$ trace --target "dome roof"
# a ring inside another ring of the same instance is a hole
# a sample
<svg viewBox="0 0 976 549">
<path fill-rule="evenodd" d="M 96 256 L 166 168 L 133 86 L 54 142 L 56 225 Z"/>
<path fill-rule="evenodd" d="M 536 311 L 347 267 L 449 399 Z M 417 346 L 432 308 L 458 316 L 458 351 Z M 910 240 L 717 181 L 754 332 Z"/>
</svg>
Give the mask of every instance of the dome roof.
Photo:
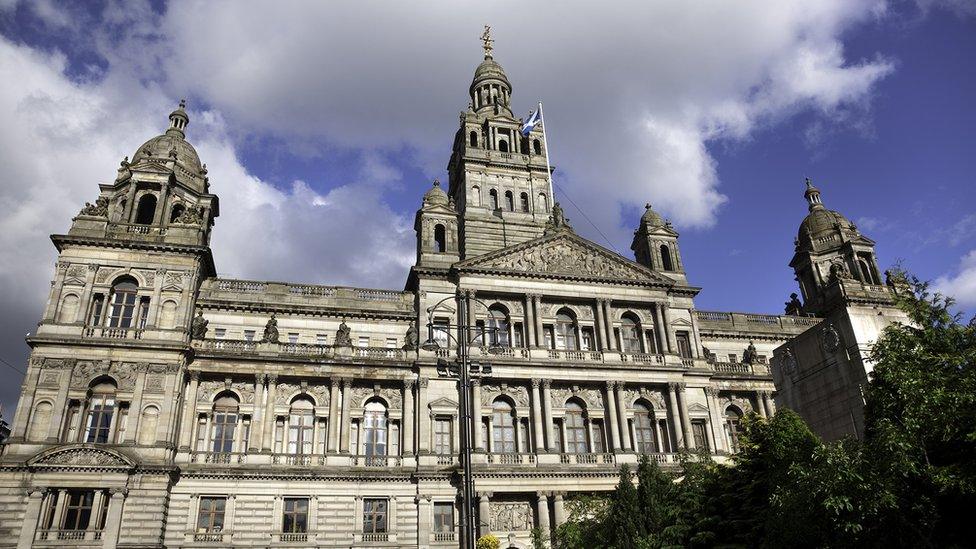
<svg viewBox="0 0 976 549">
<path fill-rule="evenodd" d="M 132 165 L 146 158 L 156 158 L 169 159 L 174 153 L 176 162 L 195 174 L 200 174 L 202 170 L 202 165 L 199 157 L 194 147 L 180 135 L 173 132 L 167 131 L 167 133 L 151 138 L 140 147 L 133 156 Z"/>
<path fill-rule="evenodd" d="M 648 202 L 645 206 L 646 210 L 641 219 L 641 224 L 645 224 L 653 226 L 661 226 L 665 225 L 665 221 L 657 212 L 653 210 L 651 205 Z"/>
<path fill-rule="evenodd" d="M 449 205 L 449 200 L 447 194 L 441 189 L 439 180 L 434 180 L 432 188 L 424 194 L 423 201 L 425 205 Z"/>
<path fill-rule="evenodd" d="M 482 63 L 477 67 L 475 72 L 472 86 L 483 80 L 490 79 L 498 79 L 503 81 L 511 87 L 503 68 L 491 57 L 486 57 Z"/>
<path fill-rule="evenodd" d="M 802 239 L 806 236 L 811 239 L 817 238 L 838 228 L 845 230 L 852 229 L 853 225 L 847 218 L 838 212 L 821 207 L 813 210 L 807 215 L 801 223 L 799 228 L 798 237 Z"/>
</svg>

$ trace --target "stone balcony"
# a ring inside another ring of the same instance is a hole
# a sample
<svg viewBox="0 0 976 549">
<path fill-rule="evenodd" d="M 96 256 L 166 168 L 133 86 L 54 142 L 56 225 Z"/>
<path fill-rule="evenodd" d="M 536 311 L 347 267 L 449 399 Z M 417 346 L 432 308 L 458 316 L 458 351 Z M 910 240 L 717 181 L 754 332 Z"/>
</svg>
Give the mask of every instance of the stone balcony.
<svg viewBox="0 0 976 549">
<path fill-rule="evenodd" d="M 821 322 L 820 318 L 785 315 L 770 315 L 729 312 L 705 311 L 698 310 L 696 314 L 701 332 L 741 333 L 763 335 L 779 335 L 789 337 L 796 335 Z"/>
<path fill-rule="evenodd" d="M 401 362 L 415 358 L 415 353 L 396 348 L 374 347 L 359 347 L 288 343 L 277 343 L 222 339 L 205 339 L 203 340 L 193 340 L 191 344 L 198 356 L 248 356 L 286 360 L 323 360 Z"/>
<path fill-rule="evenodd" d="M 110 222 L 104 217 L 84 215 L 79 215 L 74 218 L 72 226 L 67 235 L 73 237 L 84 237 L 107 238 L 115 240 L 125 240 L 144 243 L 199 246 L 206 244 L 206 231 L 203 225 L 174 224 L 163 226 L 115 222 Z"/>
<path fill-rule="evenodd" d="M 210 304 L 256 305 L 271 308 L 292 308 L 296 310 L 349 310 L 366 311 L 393 316 L 402 316 L 406 319 L 414 317 L 414 295 L 409 292 L 346 287 L 215 278 L 209 278 L 204 280 L 199 291 L 199 303 L 205 307 Z"/>
</svg>

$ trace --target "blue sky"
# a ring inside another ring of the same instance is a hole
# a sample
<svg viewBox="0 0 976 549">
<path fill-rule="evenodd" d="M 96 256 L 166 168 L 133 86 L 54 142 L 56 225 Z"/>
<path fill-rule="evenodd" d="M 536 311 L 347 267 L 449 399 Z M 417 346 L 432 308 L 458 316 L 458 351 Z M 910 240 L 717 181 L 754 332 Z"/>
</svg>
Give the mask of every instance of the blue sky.
<svg viewBox="0 0 976 549">
<path fill-rule="evenodd" d="M 120 159 L 166 127 L 166 117 L 182 96 L 188 98 L 191 121 L 187 136 L 208 166 L 222 209 L 212 244 L 222 276 L 399 288 L 413 259 L 412 216 L 432 178 L 443 179 L 459 111 L 466 107 L 468 83 L 482 55 L 478 38 L 485 23 L 494 26 L 496 56 L 512 80 L 515 111 L 521 115 L 544 100 L 558 195 L 579 233 L 630 256 L 630 236 L 647 201 L 675 223 L 690 282 L 702 287 L 698 308 L 776 313 L 796 286 L 788 266 L 797 226 L 806 213 L 802 179 L 813 177 L 828 207 L 844 213 L 877 242 L 882 269 L 896 261 L 956 296 L 966 312 L 976 310 L 976 193 L 973 189 L 976 79 L 976 3 L 959 0 L 825 0 L 818 2 L 665 2 L 536 4 L 431 2 L 409 6 L 382 3 L 118 2 L 0 2 L 0 196 L 9 213 L 0 223 L 1 282 L 0 357 L 23 369 L 28 351 L 22 339 L 40 316 L 55 255 L 47 235 L 66 230 L 72 217 L 113 175 Z M 3 366 L 0 399 L 9 409 L 16 397 L 19 374 Z M 580 205 L 611 242 L 586 223 L 567 198 Z"/>
</svg>

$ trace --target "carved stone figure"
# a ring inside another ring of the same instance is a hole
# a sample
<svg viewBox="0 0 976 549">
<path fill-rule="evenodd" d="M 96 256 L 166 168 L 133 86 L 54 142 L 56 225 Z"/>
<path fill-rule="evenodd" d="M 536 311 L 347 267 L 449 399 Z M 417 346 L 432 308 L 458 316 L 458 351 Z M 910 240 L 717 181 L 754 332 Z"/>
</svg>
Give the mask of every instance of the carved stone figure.
<svg viewBox="0 0 976 549">
<path fill-rule="evenodd" d="M 789 374 L 793 373 L 797 367 L 797 362 L 795 357 L 791 349 L 787 347 L 784 352 L 781 359 L 783 368 L 786 373 Z"/>
<path fill-rule="evenodd" d="M 850 275 L 847 269 L 843 263 L 838 262 L 831 264 L 829 274 L 830 281 L 832 282 L 844 279 L 851 279 Z"/>
<path fill-rule="evenodd" d="M 340 324 L 336 333 L 334 346 L 352 346 L 351 331 L 347 324 L 343 320 Z"/>
<path fill-rule="evenodd" d="M 99 197 L 94 205 L 90 203 L 86 203 L 79 215 L 99 217 L 107 217 L 108 215 L 109 200 L 105 197 Z"/>
<path fill-rule="evenodd" d="M 483 266 L 516 271 L 574 275 L 635 280 L 646 280 L 648 275 L 634 267 L 573 242 L 557 240 L 534 246 L 506 255 L 486 261 Z"/>
<path fill-rule="evenodd" d="M 828 353 L 832 353 L 836 351 L 840 345 L 840 335 L 832 324 L 825 328 L 822 334 L 822 339 L 824 350 Z"/>
<path fill-rule="evenodd" d="M 743 353 L 742 358 L 742 362 L 746 364 L 756 364 L 758 357 L 757 349 L 754 345 L 753 341 L 750 340 L 749 344 Z"/>
<path fill-rule="evenodd" d="M 415 350 L 418 345 L 418 334 L 415 325 L 411 322 L 407 330 L 405 337 L 405 342 L 403 346 L 403 350 Z"/>
<path fill-rule="evenodd" d="M 802 304 L 798 297 L 798 294 L 794 292 L 790 294 L 790 301 L 785 303 L 785 314 L 792 316 L 800 316 L 802 309 Z"/>
<path fill-rule="evenodd" d="M 498 532 L 527 531 L 532 529 L 532 510 L 529 502 L 489 502 L 490 515 L 489 526 L 491 531 Z"/>
<path fill-rule="evenodd" d="M 194 206 L 190 206 L 182 211 L 180 215 L 176 218 L 176 223 L 185 224 L 198 225 L 202 223 L 203 213 L 202 207 Z"/>
<path fill-rule="evenodd" d="M 547 232 L 551 230 L 566 229 L 572 229 L 568 219 L 566 218 L 563 210 L 559 202 L 556 202 L 553 206 L 550 217 L 546 224 L 546 228 Z"/>
<path fill-rule="evenodd" d="M 279 335 L 275 313 L 272 314 L 265 327 L 263 333 L 262 342 L 279 343 Z"/>
<path fill-rule="evenodd" d="M 191 338 L 197 340 L 201 340 L 205 339 L 208 329 L 209 321 L 203 317 L 202 310 L 198 310 L 198 315 L 192 319 L 191 326 Z"/>
</svg>

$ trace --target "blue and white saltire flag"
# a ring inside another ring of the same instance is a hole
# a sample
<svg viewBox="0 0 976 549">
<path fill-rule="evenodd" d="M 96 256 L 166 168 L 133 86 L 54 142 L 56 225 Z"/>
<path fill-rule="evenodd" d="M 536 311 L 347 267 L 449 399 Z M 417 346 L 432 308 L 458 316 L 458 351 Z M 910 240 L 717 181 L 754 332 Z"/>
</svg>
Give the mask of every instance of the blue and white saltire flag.
<svg viewBox="0 0 976 549">
<path fill-rule="evenodd" d="M 523 124 L 520 131 L 523 136 L 527 137 L 531 132 L 535 126 L 542 122 L 542 118 L 541 109 L 538 109 L 530 114 L 527 120 Z"/>
</svg>

